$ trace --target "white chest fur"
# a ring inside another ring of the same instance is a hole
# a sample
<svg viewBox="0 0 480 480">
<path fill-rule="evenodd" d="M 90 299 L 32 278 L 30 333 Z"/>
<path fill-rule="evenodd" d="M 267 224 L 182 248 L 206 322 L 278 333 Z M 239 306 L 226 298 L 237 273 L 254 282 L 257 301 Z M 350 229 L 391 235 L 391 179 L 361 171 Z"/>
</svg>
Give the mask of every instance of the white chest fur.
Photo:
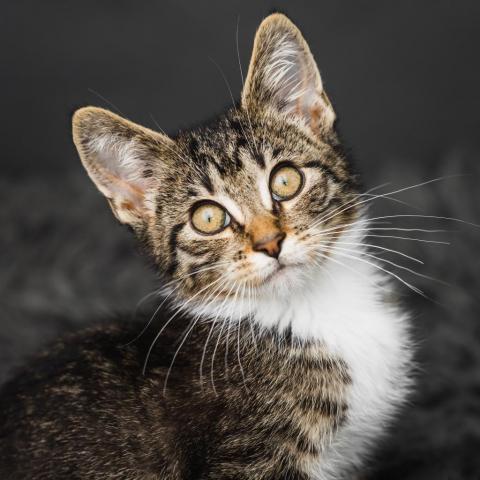
<svg viewBox="0 0 480 480">
<path fill-rule="evenodd" d="M 408 390 L 411 350 L 409 342 L 407 316 L 382 301 L 384 294 L 378 281 L 378 275 L 373 267 L 361 262 L 349 262 L 349 270 L 332 261 L 325 266 L 329 270 L 316 278 L 311 289 L 296 297 L 287 304 L 279 305 L 278 301 L 259 309 L 257 319 L 263 323 L 270 322 L 272 318 L 281 318 L 280 322 L 290 323 L 294 336 L 309 339 L 315 339 L 325 344 L 328 350 L 345 360 L 353 380 L 348 393 L 348 413 L 347 420 L 311 470 L 311 478 L 321 480 L 342 478 L 343 473 L 360 466 L 366 455 L 384 431 L 392 415 L 405 398 Z"/>
<path fill-rule="evenodd" d="M 347 403 L 348 407 L 347 420 L 339 429 L 329 445 L 323 446 L 321 456 L 311 467 L 310 475 L 312 480 L 338 480 L 355 468 L 361 467 L 365 458 L 387 427 L 392 416 L 405 399 L 410 385 L 409 377 L 412 353 L 408 332 L 408 316 L 384 301 L 389 289 L 384 277 L 372 263 L 361 260 L 361 246 L 354 256 L 349 257 L 347 265 L 343 256 L 332 255 L 321 267 L 313 270 L 313 276 L 299 289 L 288 295 L 266 296 L 254 303 L 238 301 L 225 307 L 230 320 L 253 319 L 263 327 L 283 329 L 290 327 L 295 338 L 320 341 L 326 349 L 346 362 L 352 381 L 348 391 Z M 210 312 L 203 307 L 198 309 L 198 313 L 218 317 L 220 309 L 212 308 Z M 359 239 L 353 237 L 359 246 Z"/>
</svg>

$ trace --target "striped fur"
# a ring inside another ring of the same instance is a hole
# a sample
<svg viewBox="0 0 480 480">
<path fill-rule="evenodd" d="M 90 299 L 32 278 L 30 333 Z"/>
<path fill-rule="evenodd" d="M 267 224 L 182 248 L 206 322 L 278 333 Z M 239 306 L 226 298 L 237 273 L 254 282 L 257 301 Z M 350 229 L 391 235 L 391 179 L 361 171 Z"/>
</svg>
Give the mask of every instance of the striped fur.
<svg viewBox="0 0 480 480">
<path fill-rule="evenodd" d="M 283 14 L 269 16 L 259 28 L 241 102 L 211 123 L 171 138 L 133 123 L 101 108 L 81 108 L 73 117 L 73 135 L 82 163 L 120 222 L 132 227 L 163 276 L 165 302 L 155 314 L 162 321 L 131 344 L 132 332 L 126 327 L 101 327 L 60 342 L 4 389 L 0 430 L 0 472 L 3 478 L 86 478 L 163 479 L 328 480 L 346 478 L 362 470 L 364 459 L 405 397 L 409 384 L 410 351 L 406 318 L 378 287 L 376 270 L 353 259 L 348 262 L 354 272 L 339 267 L 342 259 L 330 247 L 338 243 L 354 245 L 359 253 L 365 249 L 361 232 L 366 213 L 358 206 L 359 185 L 335 131 L 335 114 L 308 46 L 296 27 Z M 194 207 L 209 200 L 227 211 L 230 223 L 212 235 L 203 234 L 191 224 Z M 270 175 L 281 165 L 297 169 L 303 181 L 296 195 L 282 202 L 270 192 Z M 255 246 L 272 238 L 277 239 L 275 254 Z"/>
</svg>

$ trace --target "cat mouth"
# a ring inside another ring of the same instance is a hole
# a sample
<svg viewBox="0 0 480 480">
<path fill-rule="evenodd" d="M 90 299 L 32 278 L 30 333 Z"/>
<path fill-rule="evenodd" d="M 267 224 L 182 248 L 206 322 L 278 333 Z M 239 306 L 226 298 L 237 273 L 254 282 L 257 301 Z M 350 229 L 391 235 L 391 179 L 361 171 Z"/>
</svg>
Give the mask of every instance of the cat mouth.
<svg viewBox="0 0 480 480">
<path fill-rule="evenodd" d="M 280 264 L 278 264 L 276 268 L 265 277 L 262 281 L 263 284 L 267 283 L 276 279 L 277 278 L 279 278 L 287 267 L 287 266 Z"/>
<path fill-rule="evenodd" d="M 266 285 L 273 284 L 279 281 L 285 280 L 289 277 L 291 278 L 293 272 L 297 272 L 304 266 L 300 263 L 290 264 L 286 264 L 278 262 L 274 270 L 269 273 L 261 280 L 260 285 Z"/>
</svg>

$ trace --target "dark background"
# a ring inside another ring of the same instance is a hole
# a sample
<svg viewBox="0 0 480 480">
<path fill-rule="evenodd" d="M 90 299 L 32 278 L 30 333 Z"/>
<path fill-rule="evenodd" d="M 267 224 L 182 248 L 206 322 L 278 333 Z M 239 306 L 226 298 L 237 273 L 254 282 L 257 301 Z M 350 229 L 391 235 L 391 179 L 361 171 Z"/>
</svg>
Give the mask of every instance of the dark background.
<svg viewBox="0 0 480 480">
<path fill-rule="evenodd" d="M 76 107 L 92 104 L 118 110 L 133 120 L 155 129 L 155 121 L 168 132 L 188 127 L 214 115 L 230 104 L 229 92 L 213 60 L 221 66 L 237 99 L 242 85 L 236 50 L 236 28 L 239 23 L 238 46 L 244 74 L 247 68 L 255 30 L 263 16 L 277 9 L 288 14 L 301 28 L 319 64 L 326 88 L 340 118 L 339 128 L 368 187 L 390 182 L 383 192 L 441 177 L 439 181 L 407 191 L 397 197 L 413 206 L 375 200 L 372 212 L 445 216 L 480 223 L 479 163 L 480 59 L 480 2 L 474 0 L 372 1 L 148 1 L 15 1 L 1 1 L 0 24 L 1 171 L 0 178 L 0 382 L 10 375 L 13 367 L 54 337 L 117 311 L 133 312 L 138 301 L 157 286 L 154 274 L 140 257 L 128 232 L 117 224 L 80 165 L 70 137 L 70 117 Z M 399 285 L 405 304 L 412 311 L 418 366 L 416 391 L 379 450 L 371 477 L 389 479 L 435 479 L 480 478 L 480 329 L 479 306 L 480 268 L 477 227 L 446 220 L 396 218 L 395 227 L 436 227 L 449 232 L 420 237 L 451 242 L 447 245 L 384 238 L 385 245 L 422 258 L 425 264 L 418 272 L 449 283 L 445 285 L 389 265 L 390 269 L 427 293 L 428 300 Z M 402 262 L 409 269 L 418 266 Z"/>
</svg>

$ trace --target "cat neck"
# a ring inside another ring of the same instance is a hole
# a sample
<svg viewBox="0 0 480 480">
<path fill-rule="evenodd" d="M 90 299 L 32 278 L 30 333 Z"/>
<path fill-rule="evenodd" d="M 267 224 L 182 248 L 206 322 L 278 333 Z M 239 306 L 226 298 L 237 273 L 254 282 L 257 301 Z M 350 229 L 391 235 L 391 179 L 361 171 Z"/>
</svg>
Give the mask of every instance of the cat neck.
<svg viewBox="0 0 480 480">
<path fill-rule="evenodd" d="M 261 329 L 274 330 L 291 333 L 296 339 L 308 341 L 329 339 L 334 344 L 344 339 L 347 330 L 355 331 L 362 320 L 370 322 L 372 318 L 381 319 L 391 307 L 387 306 L 384 300 L 391 292 L 382 270 L 368 257 L 363 256 L 366 249 L 362 242 L 362 235 L 360 229 L 350 229 L 342 238 L 343 244 L 355 246 L 346 253 L 341 249 L 332 252 L 324 261 L 320 267 L 311 270 L 302 285 L 282 295 L 277 294 L 258 296 L 254 300 L 242 298 L 231 299 L 212 306 L 192 306 L 193 313 L 201 317 L 212 318 L 219 322 L 225 320 L 234 323 L 244 321 L 251 321 Z"/>
<path fill-rule="evenodd" d="M 299 339 L 310 340 L 324 340 L 329 331 L 338 329 L 342 335 L 350 322 L 358 322 L 365 316 L 378 315 L 384 313 L 385 305 L 382 299 L 388 291 L 374 264 L 366 263 L 360 258 L 349 258 L 347 264 L 342 256 L 333 254 L 323 266 L 301 290 L 295 292 L 288 298 L 278 298 L 263 299 L 257 303 L 253 317 L 260 326 L 267 328 L 277 328 L 280 332 L 290 330 L 293 336 Z"/>
</svg>

